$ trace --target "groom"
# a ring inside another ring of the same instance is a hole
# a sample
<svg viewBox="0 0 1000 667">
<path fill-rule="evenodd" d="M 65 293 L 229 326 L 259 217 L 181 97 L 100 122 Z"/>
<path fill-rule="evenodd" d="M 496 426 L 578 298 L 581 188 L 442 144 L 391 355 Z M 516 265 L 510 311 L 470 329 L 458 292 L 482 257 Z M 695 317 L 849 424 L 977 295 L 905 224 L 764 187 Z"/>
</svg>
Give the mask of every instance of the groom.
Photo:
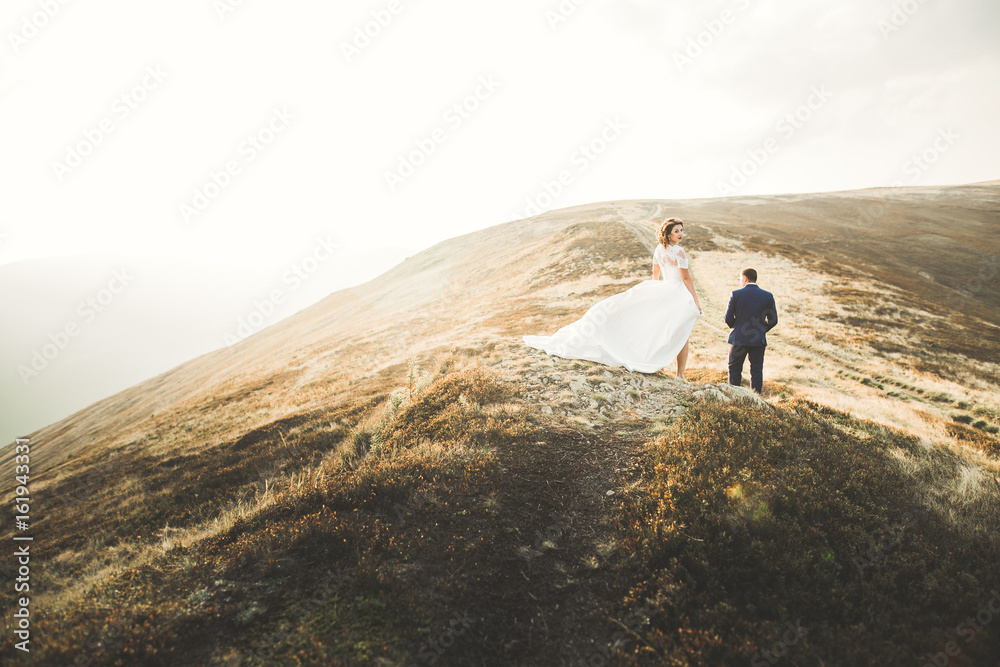
<svg viewBox="0 0 1000 667">
<path fill-rule="evenodd" d="M 762 389 L 762 372 L 766 341 L 766 332 L 772 329 L 778 322 L 777 312 L 774 299 L 772 294 L 759 288 L 756 284 L 757 272 L 751 268 L 742 269 L 740 277 L 741 289 L 732 292 L 725 316 L 725 322 L 732 330 L 728 341 L 731 345 L 729 360 L 729 383 L 740 387 L 745 359 L 749 356 L 750 362 L 751 387 L 758 395 Z"/>
</svg>

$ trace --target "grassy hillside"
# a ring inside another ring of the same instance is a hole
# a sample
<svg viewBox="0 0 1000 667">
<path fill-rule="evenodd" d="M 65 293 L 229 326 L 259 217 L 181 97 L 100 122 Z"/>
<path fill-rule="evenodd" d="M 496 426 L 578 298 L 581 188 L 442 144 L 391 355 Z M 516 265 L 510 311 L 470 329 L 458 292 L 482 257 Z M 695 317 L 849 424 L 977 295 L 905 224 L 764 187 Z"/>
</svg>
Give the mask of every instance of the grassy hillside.
<svg viewBox="0 0 1000 667">
<path fill-rule="evenodd" d="M 1000 632 L 984 618 L 967 623 L 991 603 L 1000 607 L 998 484 L 958 454 L 928 445 L 908 434 L 808 403 L 796 402 L 772 411 L 740 405 L 709 405 L 691 413 L 646 446 L 637 492 L 625 509 L 624 533 L 633 559 L 629 605 L 650 602 L 622 664 L 771 664 L 787 653 L 789 664 L 908 665 L 957 642 L 956 664 L 993 665 L 1000 654 Z"/>
<path fill-rule="evenodd" d="M 670 202 L 611 202 L 561 210 L 450 240 L 410 258 L 377 280 L 341 293 L 228 349 L 203 356 L 33 434 L 33 598 L 34 664 L 429 664 L 772 664 L 782 654 L 789 664 L 912 664 L 956 644 L 955 664 L 994 665 L 1000 646 L 994 625 L 959 626 L 997 591 L 1000 424 L 996 256 L 999 185 L 959 188 Z M 520 334 L 552 332 L 604 297 L 648 276 L 655 221 L 668 213 L 685 217 L 692 268 L 706 314 L 694 331 L 688 383 L 547 356 L 519 345 Z M 769 338 L 764 400 L 725 384 L 725 333 L 721 316 L 739 268 L 752 263 L 778 301 L 782 322 Z"/>
<path fill-rule="evenodd" d="M 237 489 L 243 481 L 247 502 L 235 505 L 212 528 L 184 531 L 185 519 L 174 515 L 175 530 L 156 534 L 156 546 L 141 565 L 110 572 L 58 612 L 43 614 L 34 631 L 50 639 L 42 654 L 49 664 L 69 664 L 82 652 L 100 664 L 584 664 L 609 657 L 619 664 L 728 664 L 766 658 L 763 653 L 786 639 L 787 623 L 807 629 L 787 647 L 796 664 L 904 664 L 959 639 L 967 663 L 986 665 L 1000 651 L 1000 634 L 987 625 L 966 643 L 955 628 L 989 602 L 991 591 L 1000 589 L 997 484 L 961 455 L 892 429 L 798 400 L 772 407 L 740 395 L 722 404 L 694 396 L 702 388 L 654 378 L 641 400 L 662 395 L 666 403 L 689 404 L 658 436 L 645 420 L 627 416 L 601 426 L 547 415 L 518 397 L 511 373 L 478 365 L 460 351 L 448 358 L 436 375 L 402 391 L 347 428 L 343 418 L 320 417 L 258 434 L 254 447 L 260 458 L 296 463 L 297 467 L 251 495 L 252 462 L 227 479 Z M 596 393 L 602 385 L 628 382 L 628 375 L 584 363 L 577 370 Z M 103 546 L 112 560 L 123 541 L 111 539 Z M 311 464 L 294 453 L 327 452 Z M 498 367 L 513 350 L 486 357 Z M 551 362 L 550 374 L 573 362 Z M 528 368 L 549 369 L 549 359 Z"/>
</svg>

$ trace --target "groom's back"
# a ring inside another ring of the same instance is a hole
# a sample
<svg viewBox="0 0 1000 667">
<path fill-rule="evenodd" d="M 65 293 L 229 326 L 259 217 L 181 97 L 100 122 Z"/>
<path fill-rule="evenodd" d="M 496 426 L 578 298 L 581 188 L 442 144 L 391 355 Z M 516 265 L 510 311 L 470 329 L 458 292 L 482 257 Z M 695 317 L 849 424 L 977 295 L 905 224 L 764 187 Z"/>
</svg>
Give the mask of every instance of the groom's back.
<svg viewBox="0 0 1000 667">
<path fill-rule="evenodd" d="M 766 346 L 766 333 L 777 324 L 777 313 L 774 299 L 771 293 L 760 288 L 753 282 L 732 292 L 726 315 L 726 323 L 733 329 L 729 337 L 729 344 L 751 346 Z"/>
</svg>

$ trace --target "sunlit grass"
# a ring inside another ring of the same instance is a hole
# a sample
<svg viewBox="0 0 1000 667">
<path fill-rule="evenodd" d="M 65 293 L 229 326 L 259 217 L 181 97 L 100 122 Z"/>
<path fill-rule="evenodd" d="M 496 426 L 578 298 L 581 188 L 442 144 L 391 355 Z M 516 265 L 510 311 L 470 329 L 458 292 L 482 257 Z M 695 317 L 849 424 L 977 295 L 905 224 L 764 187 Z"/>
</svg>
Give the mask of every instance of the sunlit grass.
<svg viewBox="0 0 1000 667">
<path fill-rule="evenodd" d="M 668 586 L 680 593 L 668 603 L 659 604 L 625 664 L 661 664 L 667 655 L 677 665 L 730 664 L 757 659 L 779 639 L 786 623 L 800 620 L 811 629 L 806 640 L 788 651 L 797 664 L 896 664 L 946 644 L 953 619 L 979 607 L 1000 580 L 994 565 L 1000 555 L 1000 491 L 983 469 L 955 454 L 950 446 L 923 442 L 905 432 L 800 402 L 789 409 L 762 412 L 749 406 L 701 405 L 648 444 L 645 466 L 651 482 L 648 495 L 630 497 L 620 530 L 631 559 L 629 567 L 636 584 L 627 604 L 638 604 Z M 990 656 L 1000 647 L 998 636 L 990 634 L 965 649 L 969 655 Z M 882 537 L 890 526 L 908 525 L 889 544 Z M 933 610 L 926 608 L 926 595 L 937 601 Z"/>
<path fill-rule="evenodd" d="M 40 566 L 35 572 L 38 635 L 47 637 L 46 656 L 68 664 L 105 628 L 123 623 L 120 664 L 220 664 L 238 660 L 284 622 L 297 630 L 280 633 L 274 663 L 405 662 L 452 612 L 444 599 L 481 594 L 484 584 L 461 579 L 469 568 L 486 582 L 531 528 L 513 522 L 498 450 L 529 458 L 533 447 L 565 436 L 572 444 L 559 454 L 575 466 L 581 440 L 617 457 L 635 433 L 648 437 L 648 467 L 609 497 L 600 521 L 616 519 L 623 532 L 594 541 L 586 553 L 559 554 L 553 570 L 566 579 L 614 571 L 632 582 L 633 595 L 606 601 L 608 617 L 651 599 L 664 606 L 642 637 L 657 655 L 635 652 L 635 659 L 683 664 L 747 662 L 803 604 L 833 631 L 811 635 L 796 660 L 837 663 L 832 636 L 851 637 L 859 665 L 869 656 L 901 661 L 906 643 L 934 650 L 951 617 L 977 610 L 974 591 L 997 583 L 987 559 L 996 555 L 1000 440 L 989 430 L 1000 426 L 996 360 L 982 358 L 942 309 L 926 308 L 886 276 L 826 271 L 784 247 L 779 253 L 717 234 L 691 246 L 693 270 L 706 313 L 694 332 L 688 377 L 693 383 L 725 382 L 726 336 L 722 315 L 740 267 L 754 265 L 783 315 L 766 358 L 764 399 L 783 410 L 759 415 L 747 404 L 715 409 L 679 396 L 663 413 L 624 428 L 619 414 L 585 419 L 568 381 L 545 406 L 524 400 L 519 385 L 528 373 L 566 371 L 571 382 L 589 384 L 603 408 L 623 377 L 600 365 L 532 355 L 519 344 L 523 333 L 544 333 L 579 316 L 595 299 L 631 286 L 648 273 L 643 234 L 598 216 L 563 232 L 538 232 L 551 218 L 522 226 L 523 243 L 474 249 L 460 259 L 434 248 L 370 287 L 345 294 L 292 326 L 280 327 L 115 397 L 44 433 L 67 457 L 40 448 L 34 492 L 52 502 L 35 516 Z M 914 507 L 929 517 L 864 573 L 864 588 L 851 578 L 854 556 Z M 350 573 L 320 606 L 304 612 L 303 597 L 338 567 Z M 524 500 L 537 513 L 562 480 L 545 478 Z M 930 618 L 910 624 L 934 596 L 946 600 Z M 539 542 L 553 556 L 563 546 L 555 539 Z M 671 387 L 671 379 L 652 374 L 651 387 Z M 986 632 L 972 650 L 996 648 Z M 930 591 L 920 602 L 909 589 Z"/>
</svg>

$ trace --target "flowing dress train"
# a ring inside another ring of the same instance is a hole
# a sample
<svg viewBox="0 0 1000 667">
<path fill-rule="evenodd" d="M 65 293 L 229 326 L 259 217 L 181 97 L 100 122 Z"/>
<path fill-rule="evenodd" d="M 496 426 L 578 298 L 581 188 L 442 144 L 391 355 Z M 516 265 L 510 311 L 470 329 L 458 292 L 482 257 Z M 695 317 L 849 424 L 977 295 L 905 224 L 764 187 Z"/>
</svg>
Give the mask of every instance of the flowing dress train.
<svg viewBox="0 0 1000 667">
<path fill-rule="evenodd" d="M 623 366 L 631 371 L 653 373 L 673 363 L 688 339 L 699 315 L 699 311 L 690 292 L 681 279 L 680 268 L 688 269 L 686 254 L 678 245 L 667 248 L 658 244 L 652 260 L 660 266 L 661 280 L 645 280 L 625 291 L 597 302 L 579 319 L 563 327 L 552 336 L 523 336 L 525 344 L 562 358 L 590 360 L 614 367 Z"/>
</svg>

